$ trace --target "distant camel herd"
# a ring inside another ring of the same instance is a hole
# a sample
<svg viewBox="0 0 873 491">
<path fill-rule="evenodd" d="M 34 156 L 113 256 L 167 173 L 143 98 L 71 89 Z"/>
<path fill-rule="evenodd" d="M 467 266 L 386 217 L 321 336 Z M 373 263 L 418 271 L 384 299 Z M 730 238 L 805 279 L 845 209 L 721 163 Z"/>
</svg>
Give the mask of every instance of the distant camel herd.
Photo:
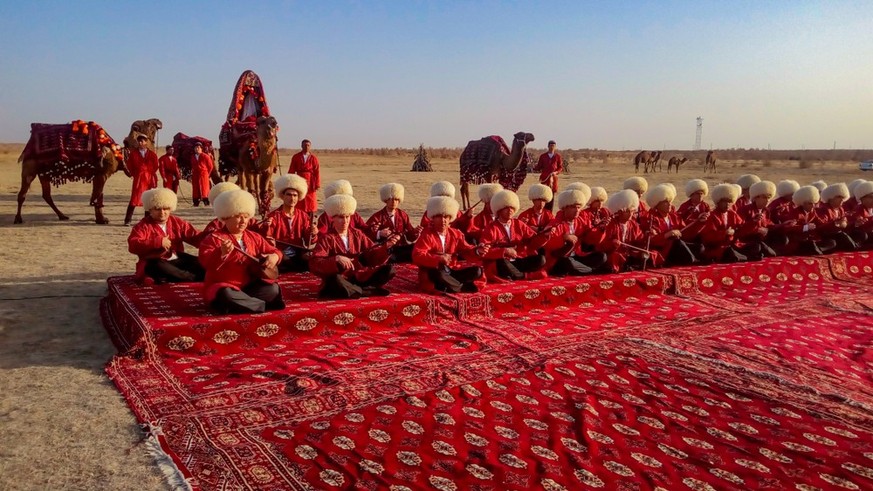
<svg viewBox="0 0 873 491">
<path fill-rule="evenodd" d="M 660 172 L 663 170 L 662 165 L 662 151 L 641 151 L 634 157 L 633 161 L 634 169 L 638 173 L 642 163 L 644 173 L 654 172 L 656 171 Z M 714 151 L 709 150 L 703 162 L 703 172 L 715 172 L 717 159 Z M 689 160 L 687 157 L 673 156 L 668 159 L 668 174 L 673 170 L 678 173 L 680 166 Z"/>
</svg>

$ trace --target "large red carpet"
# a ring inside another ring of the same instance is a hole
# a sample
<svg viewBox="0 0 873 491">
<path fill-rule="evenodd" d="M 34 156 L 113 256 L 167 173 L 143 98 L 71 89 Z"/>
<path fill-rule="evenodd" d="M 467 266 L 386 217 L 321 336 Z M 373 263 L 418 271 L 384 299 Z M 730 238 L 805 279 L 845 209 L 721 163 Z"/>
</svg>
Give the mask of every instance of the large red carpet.
<svg viewBox="0 0 873 491">
<path fill-rule="evenodd" d="M 317 301 L 315 278 L 301 275 L 283 277 L 286 311 L 250 316 L 212 316 L 206 312 L 196 285 L 134 287 L 130 278 L 109 278 L 109 294 L 102 304 L 103 322 L 120 351 L 106 369 L 141 422 L 145 423 L 193 489 L 575 490 L 580 489 L 873 489 L 873 258 L 868 252 L 816 258 L 778 258 L 757 263 L 662 270 L 575 279 L 555 279 L 493 287 L 480 294 L 433 296 L 416 294 L 415 271 L 406 267 L 390 285 L 391 297 L 350 301 Z"/>
</svg>

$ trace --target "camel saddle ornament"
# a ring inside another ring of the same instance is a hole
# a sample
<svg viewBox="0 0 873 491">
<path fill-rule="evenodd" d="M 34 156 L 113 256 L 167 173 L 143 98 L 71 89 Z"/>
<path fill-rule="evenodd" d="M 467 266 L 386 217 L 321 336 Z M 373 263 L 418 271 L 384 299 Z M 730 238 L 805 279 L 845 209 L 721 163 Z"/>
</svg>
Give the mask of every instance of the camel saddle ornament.
<svg viewBox="0 0 873 491">
<path fill-rule="evenodd" d="M 121 162 L 121 149 L 99 124 L 78 120 L 67 124 L 53 124 L 31 123 L 31 135 L 18 161 L 31 160 L 43 165 L 48 164 L 40 174 L 48 177 L 55 187 L 70 181 L 91 182 L 101 165 L 103 147 L 110 147 Z"/>
</svg>

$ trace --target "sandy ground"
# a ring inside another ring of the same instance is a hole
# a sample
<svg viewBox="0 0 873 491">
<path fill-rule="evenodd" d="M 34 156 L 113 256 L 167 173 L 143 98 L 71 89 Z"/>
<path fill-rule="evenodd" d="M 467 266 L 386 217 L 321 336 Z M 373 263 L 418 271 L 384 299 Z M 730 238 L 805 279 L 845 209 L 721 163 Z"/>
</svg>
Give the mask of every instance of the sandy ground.
<svg viewBox="0 0 873 491">
<path fill-rule="evenodd" d="M 116 352 L 100 324 L 97 301 L 106 293 L 105 278 L 132 273 L 136 259 L 126 251 L 126 240 L 130 229 L 121 225 L 132 181 L 120 173 L 110 179 L 106 188 L 106 213 L 112 223 L 103 227 L 93 223 L 93 210 L 87 205 L 91 185 L 74 183 L 53 190 L 56 204 L 72 219 L 61 223 L 41 199 L 38 186 L 30 191 L 24 210 L 24 225 L 13 225 L 21 167 L 16 161 L 21 147 L 0 149 L 0 236 L 4 245 L 0 257 L 0 402 L 0 489 L 167 489 L 141 442 L 142 433 L 120 394 L 104 374 L 103 366 Z M 377 186 L 394 180 L 407 186 L 404 206 L 416 222 L 423 209 L 431 182 L 444 179 L 457 183 L 457 163 L 453 160 L 433 161 L 434 173 L 410 173 L 411 158 L 328 154 L 321 157 L 323 183 L 342 177 L 354 183 L 360 212 L 365 219 L 380 207 Z M 793 177 L 805 185 L 820 178 L 830 183 L 865 177 L 854 162 L 816 162 L 801 170 L 797 162 L 721 162 L 718 174 L 706 176 L 711 185 L 750 172 L 774 181 Z M 615 191 L 632 170 L 628 160 L 574 162 L 572 175 L 561 177 L 562 185 L 577 179 Z M 682 191 L 686 179 L 701 177 L 699 163 L 687 163 L 678 175 L 661 173 L 650 176 L 651 184 L 672 180 L 680 191 L 679 205 L 684 198 Z M 193 208 L 181 198 L 177 214 L 201 228 L 211 217 L 209 208 Z M 535 177 L 530 177 L 520 192 L 523 206 L 527 206 L 526 192 Z M 190 184 L 183 183 L 181 196 L 191 197 Z M 287 151 L 280 159 L 286 170 L 290 160 Z"/>
</svg>

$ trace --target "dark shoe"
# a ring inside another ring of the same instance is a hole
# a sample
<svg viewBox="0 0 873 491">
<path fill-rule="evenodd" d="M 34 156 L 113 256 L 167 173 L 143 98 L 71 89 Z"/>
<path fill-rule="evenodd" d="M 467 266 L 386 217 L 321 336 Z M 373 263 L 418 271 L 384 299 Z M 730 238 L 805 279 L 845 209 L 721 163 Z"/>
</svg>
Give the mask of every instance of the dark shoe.
<svg viewBox="0 0 873 491">
<path fill-rule="evenodd" d="M 199 207 L 200 201 L 199 199 L 194 199 L 193 202 L 193 207 Z"/>
<path fill-rule="evenodd" d="M 377 296 L 382 297 L 390 295 L 390 291 L 384 288 L 380 287 L 364 287 L 363 290 L 363 295 L 361 296 L 370 297 Z"/>
<path fill-rule="evenodd" d="M 208 199 L 203 199 L 203 204 L 206 206 L 210 206 L 210 203 Z"/>
<path fill-rule="evenodd" d="M 466 283 L 461 287 L 460 292 L 465 293 L 475 293 L 479 292 L 479 290 L 478 286 L 474 283 L 470 282 L 471 283 Z"/>
</svg>

